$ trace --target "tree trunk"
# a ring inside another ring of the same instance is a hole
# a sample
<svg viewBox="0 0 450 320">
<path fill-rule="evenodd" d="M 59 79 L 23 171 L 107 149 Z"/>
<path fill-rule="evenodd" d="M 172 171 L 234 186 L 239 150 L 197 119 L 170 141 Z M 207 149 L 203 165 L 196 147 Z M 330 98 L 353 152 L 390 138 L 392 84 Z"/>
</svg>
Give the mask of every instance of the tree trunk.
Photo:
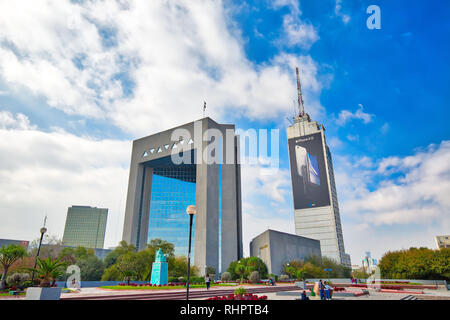
<svg viewBox="0 0 450 320">
<path fill-rule="evenodd" d="M 4 290 L 6 287 L 6 280 L 7 274 L 9 267 L 4 266 L 3 274 L 1 280 L 0 286 L 0 290 Z"/>
</svg>

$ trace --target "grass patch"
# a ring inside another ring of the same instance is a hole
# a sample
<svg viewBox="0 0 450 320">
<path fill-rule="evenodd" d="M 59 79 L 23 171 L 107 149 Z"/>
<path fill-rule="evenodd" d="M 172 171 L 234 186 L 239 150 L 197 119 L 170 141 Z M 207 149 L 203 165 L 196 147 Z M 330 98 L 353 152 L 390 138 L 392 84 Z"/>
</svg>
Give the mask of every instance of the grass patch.
<svg viewBox="0 0 450 320">
<path fill-rule="evenodd" d="M 9 292 L 0 292 L 0 297 L 13 297 L 13 295 L 10 295 Z M 27 293 L 24 292 L 22 292 L 17 295 L 21 296 L 23 296 Z"/>
</svg>

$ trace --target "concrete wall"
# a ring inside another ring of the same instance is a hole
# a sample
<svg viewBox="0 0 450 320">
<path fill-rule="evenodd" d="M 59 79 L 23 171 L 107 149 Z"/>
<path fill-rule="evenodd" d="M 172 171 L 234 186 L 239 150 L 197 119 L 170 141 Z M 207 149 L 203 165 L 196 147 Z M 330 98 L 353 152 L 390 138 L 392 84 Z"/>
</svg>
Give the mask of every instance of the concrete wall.
<svg viewBox="0 0 450 320">
<path fill-rule="evenodd" d="M 269 256 L 268 261 L 265 262 L 270 273 L 281 275 L 283 264 L 293 260 L 303 260 L 311 255 L 315 255 L 321 257 L 320 245 L 320 241 L 299 236 L 272 230 L 268 230 L 263 233 L 252 240 L 250 244 L 250 255 L 253 256 L 260 257 L 263 261 L 268 259 L 262 254 L 268 247 Z"/>
</svg>

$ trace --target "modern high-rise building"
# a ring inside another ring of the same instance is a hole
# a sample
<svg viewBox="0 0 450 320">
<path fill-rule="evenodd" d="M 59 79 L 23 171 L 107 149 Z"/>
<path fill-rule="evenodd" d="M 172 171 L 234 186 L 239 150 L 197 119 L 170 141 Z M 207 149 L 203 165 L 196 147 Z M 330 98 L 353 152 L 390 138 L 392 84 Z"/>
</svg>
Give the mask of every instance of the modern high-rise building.
<svg viewBox="0 0 450 320">
<path fill-rule="evenodd" d="M 217 123 L 208 117 L 194 122 L 133 141 L 123 236 L 123 240 L 134 245 L 140 250 L 145 249 L 150 240 L 159 238 L 174 244 L 176 255 L 188 255 L 189 217 L 186 211 L 188 206 L 195 205 L 197 212 L 194 219 L 193 234 L 193 262 L 204 274 L 206 267 L 214 267 L 217 274 L 226 269 L 231 261 L 239 260 L 243 255 L 242 237 L 241 199 L 239 153 L 239 137 L 235 135 L 235 126 Z"/>
<path fill-rule="evenodd" d="M 103 248 L 105 236 L 108 212 L 108 209 L 104 209 L 86 206 L 73 206 L 68 208 L 67 216 L 63 238 L 63 246 L 77 247 L 81 246 L 89 248 Z"/>
<path fill-rule="evenodd" d="M 438 250 L 439 249 L 446 248 L 450 248 L 450 235 L 444 235 L 442 236 L 436 236 L 435 239 L 436 245 Z"/>
<path fill-rule="evenodd" d="M 304 108 L 299 76 L 297 68 L 299 115 L 294 118 L 294 123 L 287 128 L 287 133 L 293 194 L 295 226 L 296 234 L 305 237 L 320 240 L 322 256 L 326 256 L 347 267 L 351 267 L 350 256 L 345 253 L 343 237 L 331 153 L 326 141 L 324 126 L 311 120 L 310 116 L 304 112 Z"/>
</svg>

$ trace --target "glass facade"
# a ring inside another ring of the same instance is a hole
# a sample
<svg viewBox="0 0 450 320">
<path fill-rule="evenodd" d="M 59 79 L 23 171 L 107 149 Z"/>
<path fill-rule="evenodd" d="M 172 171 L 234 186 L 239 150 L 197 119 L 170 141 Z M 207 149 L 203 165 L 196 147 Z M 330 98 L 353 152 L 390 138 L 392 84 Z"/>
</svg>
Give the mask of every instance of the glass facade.
<svg viewBox="0 0 450 320">
<path fill-rule="evenodd" d="M 153 239 L 159 238 L 174 244 L 175 248 L 175 254 L 187 256 L 188 252 L 189 228 L 189 216 L 186 212 L 186 208 L 190 205 L 195 205 L 196 199 L 196 169 L 195 165 L 188 165 L 184 166 L 178 166 L 155 168 L 153 172 L 148 235 L 148 242 Z M 193 257 L 194 245 L 195 216 L 192 231 L 192 243 L 191 252 Z"/>
<path fill-rule="evenodd" d="M 63 238 L 63 245 L 66 246 L 76 247 L 81 246 L 89 248 L 103 248 L 107 221 L 108 209 L 95 208 L 84 206 L 71 206 L 68 210 Z"/>
</svg>

